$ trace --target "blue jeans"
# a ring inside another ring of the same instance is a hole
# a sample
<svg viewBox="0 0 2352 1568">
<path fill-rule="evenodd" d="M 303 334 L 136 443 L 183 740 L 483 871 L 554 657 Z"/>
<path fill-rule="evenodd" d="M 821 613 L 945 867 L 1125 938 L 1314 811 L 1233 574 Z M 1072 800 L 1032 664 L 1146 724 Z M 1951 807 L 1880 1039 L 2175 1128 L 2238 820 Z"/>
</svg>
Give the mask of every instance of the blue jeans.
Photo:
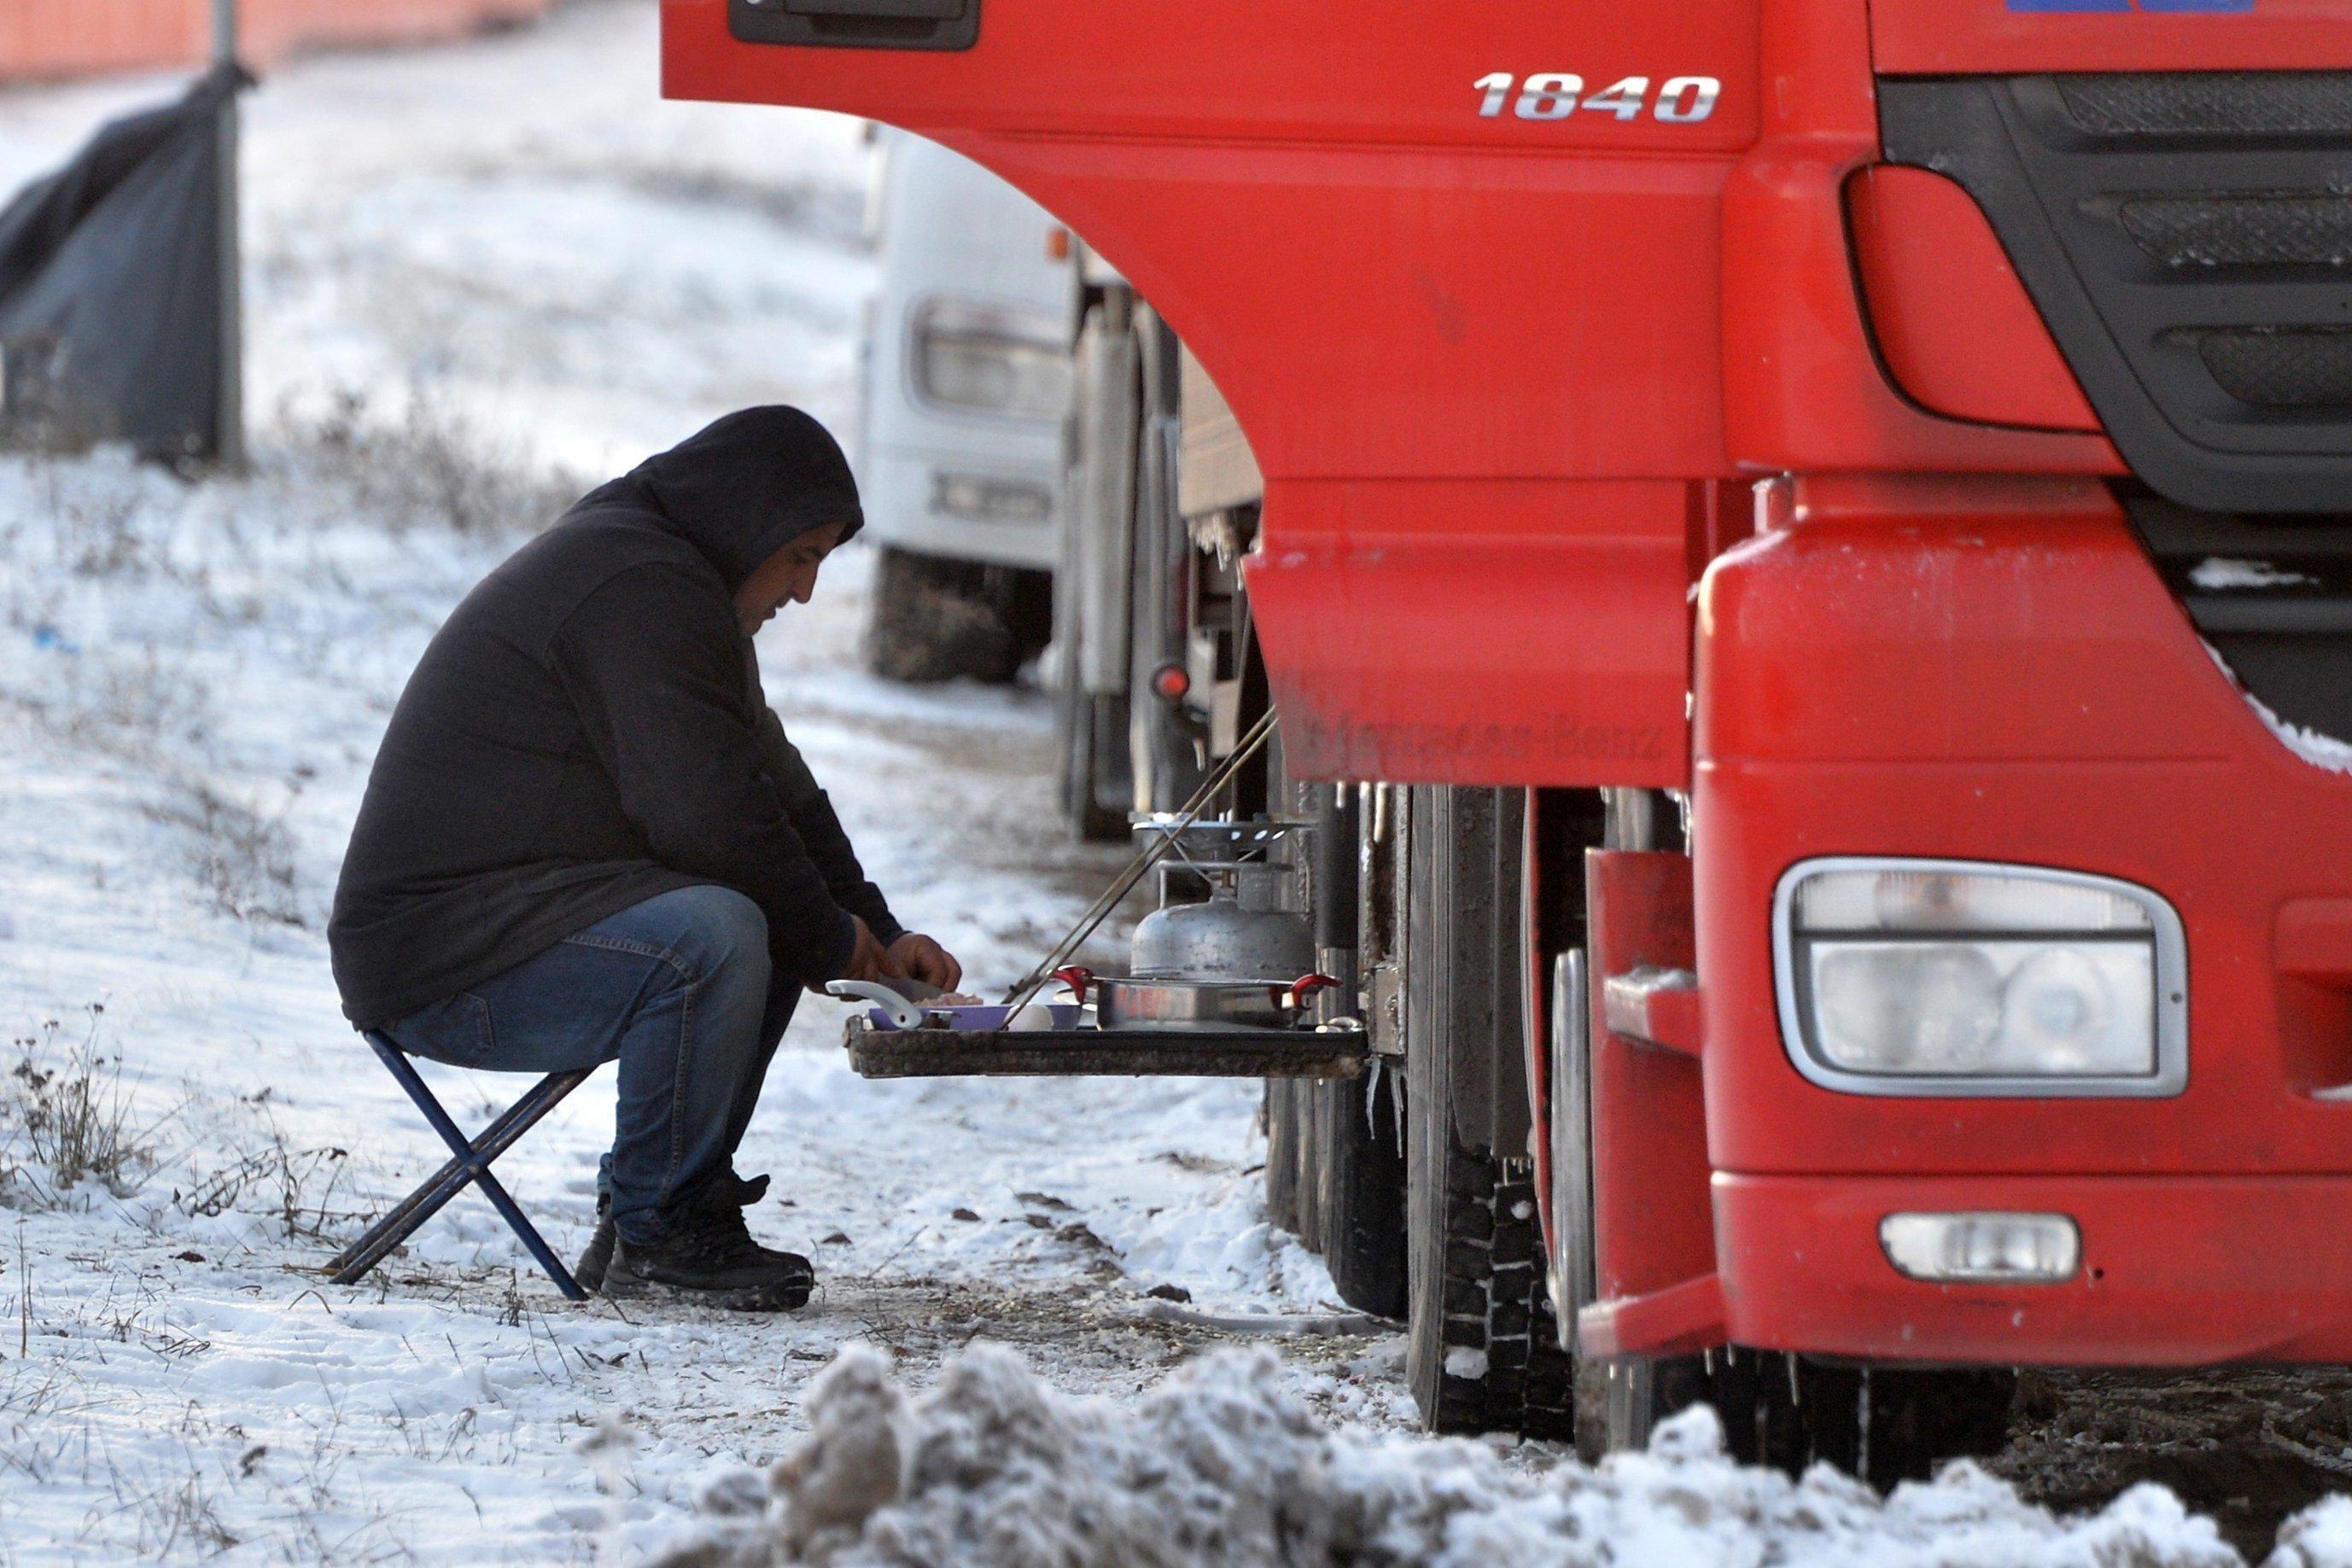
<svg viewBox="0 0 2352 1568">
<path fill-rule="evenodd" d="M 616 1134 L 598 1178 L 620 1235 L 638 1247 L 655 1244 L 667 1232 L 679 1207 L 711 1180 L 730 1171 L 771 1061 L 793 1009 L 799 988 L 772 976 L 765 918 L 751 900 L 730 889 L 701 884 L 656 895 L 590 926 L 494 977 L 383 1026 L 383 1032 L 409 1054 L 466 1068 L 547 1073 L 619 1061 Z"/>
</svg>

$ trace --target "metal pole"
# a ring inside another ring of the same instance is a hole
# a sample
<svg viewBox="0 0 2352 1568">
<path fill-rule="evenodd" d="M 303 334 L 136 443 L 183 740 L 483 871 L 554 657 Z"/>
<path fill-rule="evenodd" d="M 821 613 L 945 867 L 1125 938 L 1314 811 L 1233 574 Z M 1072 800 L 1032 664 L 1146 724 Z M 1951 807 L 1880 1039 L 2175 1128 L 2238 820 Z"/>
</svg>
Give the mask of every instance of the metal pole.
<svg viewBox="0 0 2352 1568">
<path fill-rule="evenodd" d="M 218 159 L 220 369 L 218 431 L 219 462 L 227 470 L 241 471 L 245 463 L 242 361 L 243 350 L 238 160 L 239 147 L 239 110 L 236 91 L 228 92 L 220 110 Z M 215 64 L 234 65 L 238 57 L 238 0 L 213 0 Z"/>
</svg>

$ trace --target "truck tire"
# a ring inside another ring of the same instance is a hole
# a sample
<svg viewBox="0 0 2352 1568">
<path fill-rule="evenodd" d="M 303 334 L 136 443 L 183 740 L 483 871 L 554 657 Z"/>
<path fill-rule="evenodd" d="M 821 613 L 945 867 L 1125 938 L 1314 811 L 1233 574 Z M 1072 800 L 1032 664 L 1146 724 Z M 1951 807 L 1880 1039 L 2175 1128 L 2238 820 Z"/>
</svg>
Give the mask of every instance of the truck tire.
<svg viewBox="0 0 2352 1568">
<path fill-rule="evenodd" d="M 1073 671 L 1064 670 L 1057 694 L 1057 743 L 1062 771 L 1061 800 L 1064 814 L 1080 842 L 1110 842 L 1126 838 L 1130 828 L 1124 811 L 1104 803 L 1131 789 L 1127 768 L 1118 766 L 1127 731 L 1124 699 L 1094 696 L 1081 688 Z"/>
<path fill-rule="evenodd" d="M 1572 1358 L 1559 1346 L 1547 1290 L 1532 1184 L 1524 1172 L 1506 1167 L 1488 1152 L 1465 1149 L 1425 1108 L 1429 1096 L 1409 1090 L 1409 1242 L 1412 1278 L 1407 1375 L 1425 1427 L 1439 1432 L 1514 1431 L 1530 1437 L 1572 1440 L 1575 1435 L 1576 1371 Z"/>
<path fill-rule="evenodd" d="M 1405 1156 L 1397 1124 L 1397 1096 L 1386 1075 L 1370 1082 L 1304 1083 L 1307 1119 L 1318 1154 L 1315 1183 L 1323 1252 L 1339 1296 L 1348 1305 L 1372 1315 L 1402 1321 L 1409 1312 L 1409 1278 L 1404 1228 Z"/>
<path fill-rule="evenodd" d="M 1299 1175 L 1306 1159 L 1301 1120 L 1296 1110 L 1295 1082 L 1284 1079 L 1265 1080 L 1262 1115 L 1267 1147 L 1265 1172 L 1265 1202 L 1269 1222 L 1276 1228 L 1297 1235 L 1313 1250 L 1314 1243 L 1300 1222 Z"/>
<path fill-rule="evenodd" d="M 1397 1136 L 1396 1097 L 1391 1083 L 1382 1078 L 1370 1082 L 1270 1080 L 1266 1088 L 1266 1201 L 1272 1222 L 1298 1235 L 1308 1249 L 1323 1256 L 1341 1301 L 1361 1312 L 1401 1321 L 1408 1315 L 1409 1291 L 1403 1210 L 1405 1187 L 1404 1155 Z"/>
<path fill-rule="evenodd" d="M 1474 1063 L 1517 1062 L 1521 1049 L 1501 1051 L 1491 1031 L 1523 1015 L 1519 964 L 1494 961 L 1519 941 L 1518 887 L 1503 885 L 1497 845 L 1517 846 L 1517 831 L 1478 830 L 1475 791 L 1416 789 L 1406 834 L 1412 874 L 1405 962 L 1407 1214 L 1410 1316 L 1408 1380 L 1425 1427 L 1440 1431 L 1509 1430 L 1534 1437 L 1573 1438 L 1576 1398 L 1574 1361 L 1558 1343 L 1530 1165 L 1462 1134 L 1480 1118 L 1457 1113 Z M 1475 940 L 1454 927 L 1465 920 L 1486 923 Z M 1490 1097 L 1511 1090 L 1497 1081 L 1486 1088 Z"/>
<path fill-rule="evenodd" d="M 1638 1451 L 1646 1448 L 1656 1425 L 1696 1403 L 1713 1403 L 1725 1422 L 1727 1448 L 1753 1463 L 1756 1447 L 1749 1427 L 1734 1432 L 1736 1412 L 1741 1403 L 1729 1388 L 1719 1388 L 1705 1356 L 1620 1357 L 1593 1368 L 1598 1376 L 1588 1377 L 1588 1388 L 1598 1383 L 1601 1403 L 1600 1451 L 1584 1454 L 1592 1462 L 1607 1452 Z"/>
<path fill-rule="evenodd" d="M 1126 836 L 1134 798 L 1127 685 L 1132 674 L 1130 608 L 1140 393 L 1133 300 L 1123 287 L 1113 287 L 1086 310 L 1077 342 L 1059 561 L 1053 585 L 1051 612 L 1063 811 L 1080 841 L 1112 841 Z"/>
<path fill-rule="evenodd" d="M 1591 1066 L 1590 1032 L 1580 1022 L 1589 1009 L 1590 949 L 1561 956 L 1555 977 L 1549 1121 L 1554 1174 L 1554 1223 L 1559 1228 L 1567 1310 L 1572 1314 L 1595 1299 L 1597 1260 L 1591 1143 Z M 1739 1401 L 1728 1387 L 1719 1387 L 1711 1357 L 1691 1356 L 1577 1359 L 1578 1393 L 1574 1438 L 1582 1459 L 1596 1465 L 1607 1453 L 1646 1449 L 1656 1424 L 1698 1402 L 1715 1403 L 1727 1426 L 1727 1441 L 1736 1449 L 1745 1432 L 1730 1432 Z M 1561 1010 L 1572 1008 L 1579 1017 L 1574 1026 L 1559 1029 Z"/>
<path fill-rule="evenodd" d="M 1623 1358 L 1608 1367 L 1606 1400 L 1607 1448 L 1613 1451 L 1644 1448 L 1656 1424 L 1696 1403 L 1711 1404 L 1723 1423 L 1727 1451 L 1742 1463 L 1771 1466 L 1795 1477 L 1815 1462 L 1826 1462 L 1882 1490 L 1905 1480 L 1926 1480 L 1947 1459 L 1997 1454 L 2006 1443 L 2016 1378 L 2006 1369 L 1864 1368 L 1820 1363 L 1789 1354 L 1726 1347 L 1706 1357 Z"/>
<path fill-rule="evenodd" d="M 990 582 L 992 569 L 978 564 L 925 556 L 887 545 L 879 547 L 864 641 L 865 663 L 873 674 L 893 681 L 923 685 L 963 677 L 998 685 L 1013 680 L 1023 661 L 1023 641 L 1015 628 L 1010 597 Z"/>
<path fill-rule="evenodd" d="M 1139 402 L 1135 434 L 1132 528 L 1128 574 L 1129 653 L 1127 748 L 1134 801 L 1143 811 L 1176 811 L 1192 795 L 1207 768 L 1202 728 L 1188 716 L 1188 704 L 1161 697 L 1153 691 L 1155 674 L 1165 666 L 1187 664 L 1198 549 L 1180 507 L 1178 483 L 1181 418 L 1179 343 L 1172 329 L 1146 306 L 1136 317 Z M 1241 816 L 1258 809 L 1245 782 L 1251 770 L 1246 768 L 1231 806 Z M 1250 696 L 1243 695 L 1243 713 L 1249 716 Z"/>
<path fill-rule="evenodd" d="M 1322 1255 L 1341 1301 L 1361 1312 L 1399 1321 L 1406 1317 L 1409 1297 L 1403 1214 L 1405 1175 L 1393 1073 L 1382 1071 L 1362 1081 L 1268 1080 L 1265 1095 L 1267 1207 L 1275 1223 L 1296 1233 L 1308 1249 Z M 1316 856 L 1310 876 L 1319 959 L 1352 990 L 1353 966 L 1360 943 L 1355 881 L 1329 869 L 1327 849 L 1352 873 L 1362 849 L 1357 815 L 1332 811 L 1327 791 L 1292 781 L 1278 727 L 1265 747 L 1256 799 L 1246 784 L 1236 784 L 1237 812 L 1265 810 L 1273 815 L 1317 821 Z M 1255 634 L 1250 635 L 1245 661 L 1244 715 L 1254 720 L 1267 700 Z"/>
</svg>

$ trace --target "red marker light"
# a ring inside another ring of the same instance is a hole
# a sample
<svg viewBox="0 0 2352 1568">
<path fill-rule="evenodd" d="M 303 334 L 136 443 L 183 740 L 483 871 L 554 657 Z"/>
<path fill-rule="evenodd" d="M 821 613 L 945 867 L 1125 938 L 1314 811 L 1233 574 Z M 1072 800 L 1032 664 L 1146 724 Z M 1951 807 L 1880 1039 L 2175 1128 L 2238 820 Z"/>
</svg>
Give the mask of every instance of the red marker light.
<svg viewBox="0 0 2352 1568">
<path fill-rule="evenodd" d="M 1175 664 L 1168 664 L 1157 670 L 1151 678 L 1151 686 L 1155 693 L 1167 701 L 1173 702 L 1181 700 L 1189 694 L 1191 684 L 1189 674 L 1182 666 Z"/>
<path fill-rule="evenodd" d="M 1061 261 L 1069 259 L 1072 252 L 1072 235 L 1067 228 L 1057 225 L 1049 230 L 1045 241 L 1045 253 L 1049 260 Z"/>
</svg>

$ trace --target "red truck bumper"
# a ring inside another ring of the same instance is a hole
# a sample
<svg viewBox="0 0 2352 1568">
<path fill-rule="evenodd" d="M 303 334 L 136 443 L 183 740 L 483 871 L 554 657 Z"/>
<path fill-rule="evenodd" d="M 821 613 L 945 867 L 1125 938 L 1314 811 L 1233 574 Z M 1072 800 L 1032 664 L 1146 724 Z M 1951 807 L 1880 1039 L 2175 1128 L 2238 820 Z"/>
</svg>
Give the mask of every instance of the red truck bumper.
<svg viewBox="0 0 2352 1568">
<path fill-rule="evenodd" d="M 1727 1337 L 1737 1343 L 1866 1358 L 2053 1364 L 2352 1359 L 2352 778 L 2299 758 L 2268 730 L 2200 641 L 2102 485 L 1918 480 L 1811 483 L 1777 494 L 1773 531 L 1716 563 L 1699 610 L 1693 869 L 1714 1258 Z M 1777 1013 L 1770 925 L 1774 887 L 1793 864 L 1819 856 L 1922 857 L 2011 863 L 2113 877 L 2158 894 L 2182 920 L 2187 955 L 2188 1082 L 2179 1092 L 2133 1097 L 1869 1093 L 1809 1082 L 1792 1063 Z M 2068 1214 L 2080 1227 L 2083 1266 L 2065 1284 L 1984 1287 L 1920 1283 L 1896 1272 L 1878 1239 L 1887 1213 L 1984 1210 Z"/>
<path fill-rule="evenodd" d="M 1937 1178 L 1717 1176 L 1713 1192 L 1728 1338 L 1740 1344 L 1875 1360 L 2069 1365 L 2202 1364 L 2240 1361 L 2352 1362 L 2352 1176 L 2137 1177 L 2035 1176 Z M 1898 1274 L 1880 1246 L 1879 1223 L 1890 1212 L 1994 1210 L 2069 1214 L 2080 1228 L 2084 1253 L 2077 1276 L 2064 1284 L 1999 1287 L 1927 1284 Z"/>
</svg>

